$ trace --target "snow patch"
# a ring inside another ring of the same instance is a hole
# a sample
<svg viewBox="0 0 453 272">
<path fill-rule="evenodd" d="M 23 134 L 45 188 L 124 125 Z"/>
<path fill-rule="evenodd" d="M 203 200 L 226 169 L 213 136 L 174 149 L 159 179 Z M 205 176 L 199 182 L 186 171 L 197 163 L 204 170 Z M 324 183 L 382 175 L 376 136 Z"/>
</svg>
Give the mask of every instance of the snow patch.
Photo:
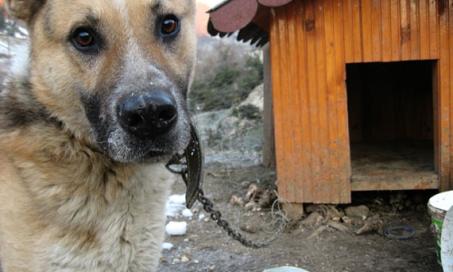
<svg viewBox="0 0 453 272">
<path fill-rule="evenodd" d="M 162 249 L 165 250 L 171 250 L 174 246 L 174 245 L 170 243 L 164 242 L 161 246 Z"/>
<path fill-rule="evenodd" d="M 168 199 L 167 203 L 166 204 L 166 216 L 169 217 L 175 217 L 180 214 L 180 213 L 186 209 L 185 202 L 185 194 L 181 194 L 183 195 L 171 195 Z"/>
<path fill-rule="evenodd" d="M 186 208 L 186 209 L 183 210 L 182 213 L 183 216 L 190 219 L 193 217 L 193 214 L 191 210 Z"/>
<path fill-rule="evenodd" d="M 201 213 L 200 213 L 198 217 L 199 222 L 200 221 L 204 219 L 206 217 L 205 214 Z"/>
<path fill-rule="evenodd" d="M 181 236 L 186 234 L 187 232 L 187 222 L 178 222 L 172 221 L 168 223 L 165 228 L 167 234 L 171 236 Z"/>
</svg>

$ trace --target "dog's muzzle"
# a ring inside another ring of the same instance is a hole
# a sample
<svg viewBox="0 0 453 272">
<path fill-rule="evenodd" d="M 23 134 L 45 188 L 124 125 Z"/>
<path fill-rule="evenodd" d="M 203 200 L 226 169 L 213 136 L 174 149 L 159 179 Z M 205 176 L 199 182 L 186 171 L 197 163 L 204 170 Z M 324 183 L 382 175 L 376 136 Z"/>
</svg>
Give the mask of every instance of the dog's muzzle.
<svg viewBox="0 0 453 272">
<path fill-rule="evenodd" d="M 124 130 L 141 139 L 147 138 L 151 138 L 165 134 L 173 128 L 177 122 L 178 115 L 176 102 L 172 95 L 167 92 L 160 90 L 155 90 L 144 93 L 138 94 L 133 94 L 123 97 L 119 102 L 117 109 L 117 114 L 120 125 Z"/>
</svg>

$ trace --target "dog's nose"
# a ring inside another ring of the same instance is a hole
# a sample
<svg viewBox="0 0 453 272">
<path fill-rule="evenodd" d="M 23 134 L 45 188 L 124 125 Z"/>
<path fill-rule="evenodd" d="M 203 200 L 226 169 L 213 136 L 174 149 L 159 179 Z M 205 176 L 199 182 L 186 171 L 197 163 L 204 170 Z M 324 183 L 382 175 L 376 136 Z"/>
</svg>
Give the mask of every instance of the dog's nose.
<svg viewBox="0 0 453 272">
<path fill-rule="evenodd" d="M 176 102 L 172 95 L 164 91 L 156 90 L 140 95 L 133 95 L 125 97 L 121 100 L 117 108 L 118 119 L 122 127 L 127 131 L 140 138 L 153 137 L 166 133 L 176 124 L 177 118 L 177 113 Z"/>
</svg>

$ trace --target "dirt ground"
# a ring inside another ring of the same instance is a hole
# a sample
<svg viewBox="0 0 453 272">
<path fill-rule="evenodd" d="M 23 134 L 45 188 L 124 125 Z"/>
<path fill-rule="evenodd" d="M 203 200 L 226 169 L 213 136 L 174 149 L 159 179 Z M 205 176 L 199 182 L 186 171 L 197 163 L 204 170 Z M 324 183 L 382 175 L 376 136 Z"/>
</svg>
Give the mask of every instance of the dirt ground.
<svg viewBox="0 0 453 272">
<path fill-rule="evenodd" d="M 163 272 L 186 271 L 217 271 L 221 272 L 244 271 L 262 271 L 263 269 L 287 265 L 303 268 L 311 272 L 372 272 L 433 272 L 442 271 L 436 260 L 434 239 L 430 229 L 430 222 L 426 207 L 429 196 L 436 192 L 412 192 L 408 193 L 395 192 L 391 193 L 362 193 L 353 195 L 353 205 L 365 204 L 370 210 L 370 216 L 378 215 L 384 226 L 399 225 L 411 226 L 417 231 L 412 238 L 404 240 L 392 240 L 377 232 L 357 236 L 353 229 L 342 231 L 321 225 L 305 225 L 300 222 L 287 227 L 285 232 L 279 235 L 277 240 L 268 247 L 256 250 L 246 248 L 231 239 L 214 223 L 206 218 L 199 220 L 200 208 L 198 204 L 191 210 L 195 211 L 193 220 L 188 220 L 188 233 L 183 237 L 167 237 L 165 241 L 174 244 L 173 249 L 164 251 L 159 270 Z M 235 228 L 246 225 L 252 226 L 254 234 L 246 233 L 250 238 L 261 240 L 273 235 L 276 227 L 271 224 L 272 214 L 269 210 L 254 212 L 229 204 L 232 195 L 244 195 L 250 183 L 257 182 L 260 187 L 269 187 L 275 175 L 270 171 L 260 167 L 227 170 L 217 167 L 208 167 L 204 187 L 205 192 L 216 204 Z M 182 182 L 175 186 L 175 193 L 184 193 Z M 338 210 L 345 208 L 340 206 Z"/>
</svg>

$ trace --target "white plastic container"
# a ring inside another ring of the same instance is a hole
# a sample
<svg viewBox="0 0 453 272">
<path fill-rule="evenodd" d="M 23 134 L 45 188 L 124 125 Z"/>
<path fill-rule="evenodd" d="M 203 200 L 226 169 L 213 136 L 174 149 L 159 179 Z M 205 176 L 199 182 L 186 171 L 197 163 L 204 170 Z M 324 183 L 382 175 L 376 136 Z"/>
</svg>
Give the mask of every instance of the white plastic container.
<svg viewBox="0 0 453 272">
<path fill-rule="evenodd" d="M 453 191 L 447 191 L 449 192 L 444 192 L 436 195 L 430 198 L 428 205 L 429 210 L 432 220 L 432 225 L 434 233 L 436 237 L 436 251 L 438 258 L 439 265 L 441 262 L 441 251 L 442 231 L 444 223 L 445 217 L 447 213 L 453 205 Z"/>
<path fill-rule="evenodd" d="M 446 272 L 453 272 L 453 205 L 447 213 L 444 219 L 442 231 L 441 244 L 441 256 L 443 271 Z"/>
</svg>

